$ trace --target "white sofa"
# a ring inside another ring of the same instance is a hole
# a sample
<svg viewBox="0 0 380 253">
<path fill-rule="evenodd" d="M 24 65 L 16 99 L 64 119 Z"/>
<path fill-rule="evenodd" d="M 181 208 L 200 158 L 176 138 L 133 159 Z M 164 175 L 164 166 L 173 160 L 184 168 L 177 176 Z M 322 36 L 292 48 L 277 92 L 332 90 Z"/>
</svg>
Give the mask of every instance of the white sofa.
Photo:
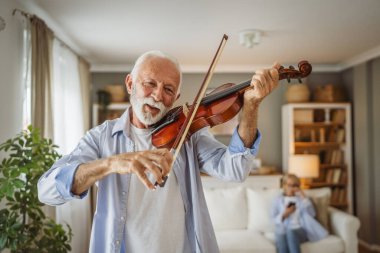
<svg viewBox="0 0 380 253">
<path fill-rule="evenodd" d="M 273 199 L 281 190 L 279 187 L 279 180 L 280 176 L 256 176 L 250 177 L 243 183 L 227 183 L 210 177 L 204 176 L 202 179 L 206 200 L 215 231 L 219 247 L 221 253 L 251 253 L 255 252 L 262 253 L 276 253 L 274 241 L 274 227 L 269 217 L 270 209 Z M 357 232 L 361 223 L 356 217 L 325 205 L 326 212 L 317 207 L 319 214 L 325 213 L 325 221 L 329 220 L 329 225 L 331 234 L 326 238 L 320 241 L 312 243 L 308 242 L 301 245 L 302 253 L 358 253 L 358 243 Z M 314 189 L 306 193 L 315 200 L 326 200 L 328 204 L 330 188 Z"/>
</svg>

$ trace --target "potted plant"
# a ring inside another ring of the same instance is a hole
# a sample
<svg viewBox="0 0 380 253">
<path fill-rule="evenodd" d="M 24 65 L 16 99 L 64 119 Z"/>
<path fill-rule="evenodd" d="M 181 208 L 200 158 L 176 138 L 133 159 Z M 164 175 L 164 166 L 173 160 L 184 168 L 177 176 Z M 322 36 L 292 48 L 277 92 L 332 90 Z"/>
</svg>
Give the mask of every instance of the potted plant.
<svg viewBox="0 0 380 253">
<path fill-rule="evenodd" d="M 0 252 L 4 249 L 8 249 L 12 252 L 33 252 L 46 253 L 54 252 L 56 253 L 67 252 L 71 250 L 70 243 L 72 236 L 71 227 L 67 225 L 67 232 L 62 225 L 56 223 L 51 219 L 46 217 L 41 208 L 43 204 L 39 202 L 37 191 L 37 182 L 40 177 L 60 156 L 56 150 L 57 146 L 49 139 L 42 138 L 38 129 L 29 126 L 28 129 L 23 131 L 13 138 L 0 145 L 0 151 L 6 152 L 8 157 L 2 160 L 0 167 L 0 201 L 5 202 L 6 208 L 0 209 Z"/>
</svg>

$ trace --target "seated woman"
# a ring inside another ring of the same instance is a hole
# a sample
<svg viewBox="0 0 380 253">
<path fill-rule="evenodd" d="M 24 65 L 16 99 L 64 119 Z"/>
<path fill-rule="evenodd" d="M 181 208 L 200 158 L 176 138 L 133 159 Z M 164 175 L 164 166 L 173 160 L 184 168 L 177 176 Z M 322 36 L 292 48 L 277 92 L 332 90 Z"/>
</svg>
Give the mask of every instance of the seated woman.
<svg viewBox="0 0 380 253">
<path fill-rule="evenodd" d="M 271 212 L 271 217 L 275 224 L 276 240 L 277 253 L 301 253 L 300 244 L 307 241 L 316 241 L 325 238 L 329 233 L 315 219 L 316 212 L 311 201 L 306 197 L 304 193 L 300 188 L 300 180 L 296 175 L 288 174 L 282 178 L 283 192 L 274 201 Z"/>
</svg>

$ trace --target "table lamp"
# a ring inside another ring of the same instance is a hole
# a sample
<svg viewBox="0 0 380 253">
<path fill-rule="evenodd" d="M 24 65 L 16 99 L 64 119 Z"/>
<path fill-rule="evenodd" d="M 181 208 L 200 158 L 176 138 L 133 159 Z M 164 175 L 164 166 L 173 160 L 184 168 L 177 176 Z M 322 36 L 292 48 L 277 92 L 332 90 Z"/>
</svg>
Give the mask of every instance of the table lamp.
<svg viewBox="0 0 380 253">
<path fill-rule="evenodd" d="M 294 174 L 298 177 L 300 178 L 301 184 L 301 188 L 304 189 L 310 188 L 311 179 L 319 176 L 319 159 L 318 155 L 306 154 L 294 154 L 296 155 L 291 155 L 289 158 L 289 173 Z"/>
</svg>

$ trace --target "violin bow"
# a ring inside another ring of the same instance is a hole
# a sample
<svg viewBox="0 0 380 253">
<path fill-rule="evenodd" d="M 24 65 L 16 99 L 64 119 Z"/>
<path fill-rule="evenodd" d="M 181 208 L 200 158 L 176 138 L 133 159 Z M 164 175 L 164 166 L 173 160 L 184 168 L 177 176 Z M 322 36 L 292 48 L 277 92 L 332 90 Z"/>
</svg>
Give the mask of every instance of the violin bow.
<svg viewBox="0 0 380 253">
<path fill-rule="evenodd" d="M 180 150 L 184 143 L 188 134 L 191 124 L 195 116 L 202 99 L 203 99 L 217 63 L 219 60 L 221 54 L 228 39 L 228 35 L 224 34 L 215 55 L 214 56 L 210 66 L 199 90 L 189 111 L 176 139 L 175 140 L 170 152 L 174 151 L 173 160 L 171 166 L 172 167 L 180 151 Z M 168 175 L 163 178 L 163 182 L 160 184 L 156 181 L 155 186 L 160 185 L 158 186 L 163 187 L 167 181 Z"/>
</svg>

